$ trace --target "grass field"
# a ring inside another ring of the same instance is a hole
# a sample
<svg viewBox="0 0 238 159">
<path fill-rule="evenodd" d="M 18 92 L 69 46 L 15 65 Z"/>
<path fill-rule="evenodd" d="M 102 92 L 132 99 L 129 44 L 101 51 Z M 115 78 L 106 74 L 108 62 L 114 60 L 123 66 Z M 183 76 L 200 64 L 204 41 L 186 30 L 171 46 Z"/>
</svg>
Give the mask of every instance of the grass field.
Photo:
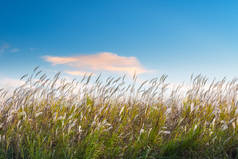
<svg viewBox="0 0 238 159">
<path fill-rule="evenodd" d="M 152 159 L 156 158 L 160 159 L 185 158 L 222 158 L 238 158 L 238 119 L 238 105 L 237 100 L 238 84 L 236 80 L 228 81 L 225 80 L 209 82 L 206 78 L 200 75 L 191 78 L 191 87 L 184 92 L 179 87 L 169 91 L 170 86 L 166 81 L 166 75 L 138 84 L 136 76 L 133 77 L 132 81 L 129 85 L 126 77 L 110 77 L 104 80 L 100 77 L 85 76 L 81 81 L 66 81 L 57 74 L 53 77 L 49 78 L 36 68 L 31 75 L 21 77 L 26 83 L 8 94 L 5 89 L 1 89 L 0 96 L 0 158 L 48 159 L 52 158 L 59 159 L 63 158 L 102 159 L 116 159 L 121 158 L 134 159 Z"/>
</svg>

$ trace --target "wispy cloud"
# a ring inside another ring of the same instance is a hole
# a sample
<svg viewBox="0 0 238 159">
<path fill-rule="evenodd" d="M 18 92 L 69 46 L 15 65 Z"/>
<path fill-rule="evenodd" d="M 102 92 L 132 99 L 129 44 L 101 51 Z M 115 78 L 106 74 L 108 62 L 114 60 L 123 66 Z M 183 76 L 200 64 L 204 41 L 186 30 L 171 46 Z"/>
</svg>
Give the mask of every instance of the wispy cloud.
<svg viewBox="0 0 238 159">
<path fill-rule="evenodd" d="M 14 48 L 10 50 L 10 52 L 15 53 L 15 52 L 19 52 L 21 50 L 17 48 Z"/>
<path fill-rule="evenodd" d="M 13 53 L 18 52 L 21 50 L 18 48 L 13 48 L 7 43 L 4 43 L 0 44 L 0 53 L 10 52 Z"/>
<path fill-rule="evenodd" d="M 87 72 L 106 71 L 113 72 L 126 73 L 130 75 L 133 75 L 135 71 L 138 74 L 146 73 L 151 71 L 146 69 L 140 64 L 136 57 L 130 57 L 120 56 L 116 54 L 108 52 L 104 52 L 102 53 L 95 54 L 89 55 L 85 55 L 69 57 L 48 56 L 43 57 L 45 61 L 49 62 L 53 65 L 65 65 L 70 66 L 75 69 L 77 69 L 77 71 L 67 71 L 67 73 L 77 75 L 81 75 L 82 73 L 81 72 L 85 70 L 89 71 Z"/>
<path fill-rule="evenodd" d="M 82 76 L 86 74 L 89 75 L 90 74 L 94 74 L 92 72 L 80 71 L 63 71 L 66 73 L 72 75 L 77 75 Z"/>
<path fill-rule="evenodd" d="M 34 51 L 38 49 L 36 48 L 29 48 L 30 51 Z"/>
<path fill-rule="evenodd" d="M 10 49 L 10 47 L 8 43 L 2 43 L 4 44 L 0 45 L 0 53 L 4 53 L 9 47 Z"/>
</svg>

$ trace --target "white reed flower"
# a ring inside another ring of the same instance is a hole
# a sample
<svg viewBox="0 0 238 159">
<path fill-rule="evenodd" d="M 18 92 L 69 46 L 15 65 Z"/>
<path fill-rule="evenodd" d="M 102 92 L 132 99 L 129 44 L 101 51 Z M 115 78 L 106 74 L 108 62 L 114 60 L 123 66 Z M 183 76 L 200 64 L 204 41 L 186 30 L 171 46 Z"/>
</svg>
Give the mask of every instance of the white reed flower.
<svg viewBox="0 0 238 159">
<path fill-rule="evenodd" d="M 170 131 L 167 131 L 161 130 L 160 133 L 165 134 L 170 134 Z"/>
<path fill-rule="evenodd" d="M 144 133 L 146 131 L 142 128 L 141 127 L 140 134 L 140 135 Z"/>
<path fill-rule="evenodd" d="M 82 131 L 81 124 L 78 128 L 78 132 L 81 134 Z"/>
<path fill-rule="evenodd" d="M 39 112 L 35 114 L 35 116 L 36 118 L 43 114 L 43 112 Z"/>
<path fill-rule="evenodd" d="M 228 126 L 225 122 L 222 127 L 222 129 L 223 131 L 229 128 L 228 127 Z"/>
<path fill-rule="evenodd" d="M 121 109 L 119 114 L 121 117 L 121 115 L 125 108 L 125 104 Z"/>
</svg>

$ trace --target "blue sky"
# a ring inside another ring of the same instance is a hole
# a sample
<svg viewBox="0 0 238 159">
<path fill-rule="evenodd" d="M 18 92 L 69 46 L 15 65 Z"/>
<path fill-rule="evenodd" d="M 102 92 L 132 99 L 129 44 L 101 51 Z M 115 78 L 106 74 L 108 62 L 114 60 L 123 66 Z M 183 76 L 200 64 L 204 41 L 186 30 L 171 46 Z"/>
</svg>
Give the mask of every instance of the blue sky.
<svg viewBox="0 0 238 159">
<path fill-rule="evenodd" d="M 66 72 L 71 72 L 70 76 L 80 76 L 80 72 L 91 72 L 96 73 L 105 71 L 112 73 L 119 73 L 123 72 L 128 73 L 135 68 L 144 77 L 152 77 L 160 75 L 164 73 L 169 75 L 169 79 L 173 81 L 182 81 L 189 78 L 192 73 L 196 74 L 201 73 L 209 77 L 237 77 L 238 60 L 238 2 L 234 0 L 151 0 L 152 1 L 130 0 L 112 1 L 106 0 L 95 1 L 89 0 L 69 0 L 65 1 L 51 0 L 42 0 L 38 1 L 26 0 L 19 1 L 13 0 L 0 0 L 0 79 L 16 79 L 25 73 L 31 72 L 35 66 L 40 65 L 42 69 L 50 72 L 59 71 Z M 85 62 L 86 59 L 89 63 Z"/>
</svg>

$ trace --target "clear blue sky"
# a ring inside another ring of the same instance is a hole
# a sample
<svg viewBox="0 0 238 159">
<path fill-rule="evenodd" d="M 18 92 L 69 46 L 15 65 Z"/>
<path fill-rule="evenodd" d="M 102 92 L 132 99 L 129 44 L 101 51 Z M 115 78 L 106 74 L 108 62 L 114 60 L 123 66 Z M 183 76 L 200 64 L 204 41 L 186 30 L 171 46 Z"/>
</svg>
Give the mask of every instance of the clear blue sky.
<svg viewBox="0 0 238 159">
<path fill-rule="evenodd" d="M 130 57 L 135 57 L 138 65 L 145 70 L 153 70 L 152 72 L 143 74 L 149 77 L 164 73 L 168 74 L 170 79 L 179 80 L 188 79 L 192 73 L 200 73 L 212 77 L 238 77 L 238 70 L 238 1 L 232 0 L 146 0 L 122 0 L 118 1 L 110 0 L 84 0 L 33 0 L 0 0 L 0 78 L 18 78 L 23 74 L 31 71 L 35 66 L 40 65 L 43 69 L 55 71 L 64 71 L 64 70 L 85 72 L 90 71 L 99 72 L 101 68 L 95 69 L 90 65 L 84 66 L 81 59 L 73 63 L 66 63 L 61 62 L 56 64 L 45 57 L 73 58 L 91 55 L 90 57 L 94 59 L 103 52 L 109 52 L 115 59 L 121 57 L 126 59 Z M 111 70 L 118 70 L 124 67 L 122 64 L 115 64 Z M 121 68 L 115 68 L 115 65 L 120 65 Z"/>
</svg>

